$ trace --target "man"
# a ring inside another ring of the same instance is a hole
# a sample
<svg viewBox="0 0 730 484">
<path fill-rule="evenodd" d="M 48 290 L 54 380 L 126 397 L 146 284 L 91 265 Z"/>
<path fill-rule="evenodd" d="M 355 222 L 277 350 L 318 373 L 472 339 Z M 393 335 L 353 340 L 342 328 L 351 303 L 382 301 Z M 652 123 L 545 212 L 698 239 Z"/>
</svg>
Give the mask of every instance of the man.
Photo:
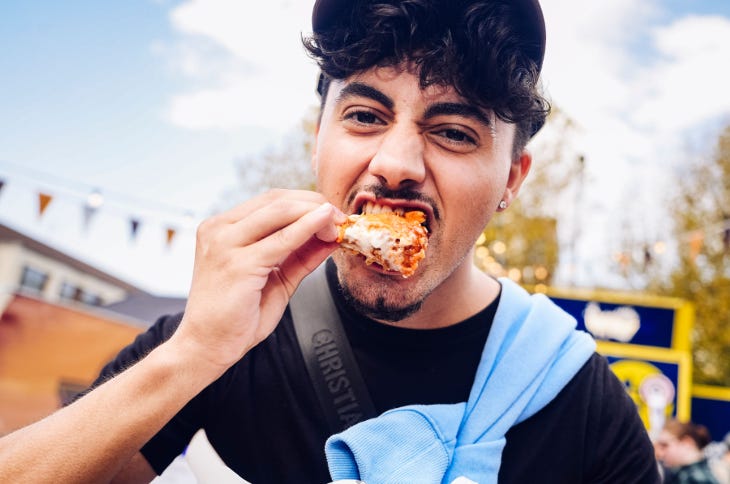
<svg viewBox="0 0 730 484">
<path fill-rule="evenodd" d="M 23 481 L 24 471 L 58 481 L 115 479 L 119 482 L 149 480 L 182 451 L 193 433 L 202 427 L 227 465 L 252 483 L 323 482 L 355 475 L 371 482 L 656 482 L 658 478 L 651 445 L 631 401 L 585 334 L 573 331 L 574 323 L 544 298 L 531 298 L 508 280 L 496 281 L 472 265 L 474 243 L 495 212 L 505 210 L 516 196 L 532 162 L 523 146 L 544 122 L 548 105 L 537 90 L 544 49 L 544 22 L 537 0 L 435 1 L 318 0 L 313 13 L 314 34 L 305 45 L 321 67 L 322 111 L 312 160 L 319 192 L 275 190 L 204 222 L 199 229 L 192 286 L 184 315 L 162 318 L 104 370 L 97 388 L 56 414 L 3 440 L 0 480 Z M 374 416 L 333 437 L 307 372 L 287 305 L 300 282 L 332 255 L 326 274 L 345 331 L 374 408 Z M 363 257 L 336 250 L 337 225 L 349 214 L 385 208 L 419 209 L 427 215 L 428 255 L 409 279 L 364 262 Z M 421 442 L 439 455 L 418 453 Z M 367 445 L 375 437 L 390 447 L 384 447 Z M 364 460 L 350 462 L 351 449 Z"/>
</svg>

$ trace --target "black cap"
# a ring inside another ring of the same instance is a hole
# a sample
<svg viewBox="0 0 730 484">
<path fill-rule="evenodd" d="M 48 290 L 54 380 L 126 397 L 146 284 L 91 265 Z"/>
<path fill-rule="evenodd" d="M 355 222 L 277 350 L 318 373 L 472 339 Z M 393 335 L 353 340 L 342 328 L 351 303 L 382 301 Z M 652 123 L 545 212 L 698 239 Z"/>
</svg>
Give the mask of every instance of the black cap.
<svg viewBox="0 0 730 484">
<path fill-rule="evenodd" d="M 518 26 L 527 40 L 526 45 L 532 46 L 526 52 L 535 63 L 539 71 L 542 67 L 545 52 L 546 34 L 544 17 L 538 0 L 509 0 L 515 8 L 521 12 L 523 21 Z M 353 0 L 316 0 L 312 11 L 312 27 L 314 32 L 320 32 L 328 29 L 340 17 L 347 14 L 349 8 L 354 4 Z M 447 2 L 453 0 L 441 0 Z"/>
</svg>

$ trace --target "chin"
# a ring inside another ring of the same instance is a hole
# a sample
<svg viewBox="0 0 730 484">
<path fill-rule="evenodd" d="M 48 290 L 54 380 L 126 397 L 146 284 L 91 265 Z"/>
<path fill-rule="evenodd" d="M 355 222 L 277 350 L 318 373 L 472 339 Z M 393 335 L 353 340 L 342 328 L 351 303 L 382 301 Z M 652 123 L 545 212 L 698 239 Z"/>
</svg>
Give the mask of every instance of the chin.
<svg viewBox="0 0 730 484">
<path fill-rule="evenodd" d="M 416 287 L 419 278 L 417 274 L 407 279 L 397 274 L 388 274 L 376 267 L 367 266 L 360 257 L 347 254 L 333 255 L 338 268 L 338 278 L 340 282 L 340 292 L 346 300 L 357 312 L 373 319 L 396 322 L 404 319 L 419 310 L 426 295 L 419 296 L 419 291 Z"/>
<path fill-rule="evenodd" d="M 340 286 L 340 291 L 347 302 L 355 311 L 362 315 L 372 319 L 391 322 L 397 322 L 405 319 L 418 311 L 422 307 L 423 300 L 409 301 L 405 301 L 400 297 L 393 297 L 384 291 L 365 288 L 352 288 L 345 284 Z"/>
</svg>

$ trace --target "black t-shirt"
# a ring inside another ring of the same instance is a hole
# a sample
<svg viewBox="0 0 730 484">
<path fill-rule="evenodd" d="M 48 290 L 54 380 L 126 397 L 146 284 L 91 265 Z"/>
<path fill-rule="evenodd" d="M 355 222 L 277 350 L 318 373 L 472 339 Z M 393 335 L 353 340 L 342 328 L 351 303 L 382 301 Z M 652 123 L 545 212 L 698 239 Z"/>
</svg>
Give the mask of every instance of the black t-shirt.
<svg viewBox="0 0 730 484">
<path fill-rule="evenodd" d="M 324 443 L 329 435 L 325 417 L 309 380 L 288 311 L 274 332 L 217 380 L 199 394 L 141 450 L 158 474 L 180 453 L 198 429 L 205 428 L 208 439 L 229 467 L 253 484 L 278 483 L 325 483 L 330 481 L 324 453 Z M 595 354 L 549 405 L 508 432 L 499 475 L 499 483 L 659 483 L 653 449 L 632 401 L 601 355 Z M 498 302 L 459 324 L 435 330 L 418 330 L 394 327 L 353 315 L 340 298 L 335 298 L 346 332 L 378 413 L 408 404 L 452 403 L 466 401 Z M 161 318 L 103 369 L 99 382 L 130 365 L 172 334 L 180 320 L 180 315 Z"/>
</svg>

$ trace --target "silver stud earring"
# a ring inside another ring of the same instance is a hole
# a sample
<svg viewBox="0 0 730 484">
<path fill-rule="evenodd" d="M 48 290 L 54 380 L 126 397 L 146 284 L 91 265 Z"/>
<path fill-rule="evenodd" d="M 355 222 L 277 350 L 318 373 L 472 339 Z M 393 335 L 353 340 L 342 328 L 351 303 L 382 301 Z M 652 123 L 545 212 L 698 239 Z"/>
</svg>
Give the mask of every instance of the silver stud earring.
<svg viewBox="0 0 730 484">
<path fill-rule="evenodd" d="M 499 209 L 504 210 L 507 208 L 507 202 L 503 200 L 499 202 Z"/>
</svg>

